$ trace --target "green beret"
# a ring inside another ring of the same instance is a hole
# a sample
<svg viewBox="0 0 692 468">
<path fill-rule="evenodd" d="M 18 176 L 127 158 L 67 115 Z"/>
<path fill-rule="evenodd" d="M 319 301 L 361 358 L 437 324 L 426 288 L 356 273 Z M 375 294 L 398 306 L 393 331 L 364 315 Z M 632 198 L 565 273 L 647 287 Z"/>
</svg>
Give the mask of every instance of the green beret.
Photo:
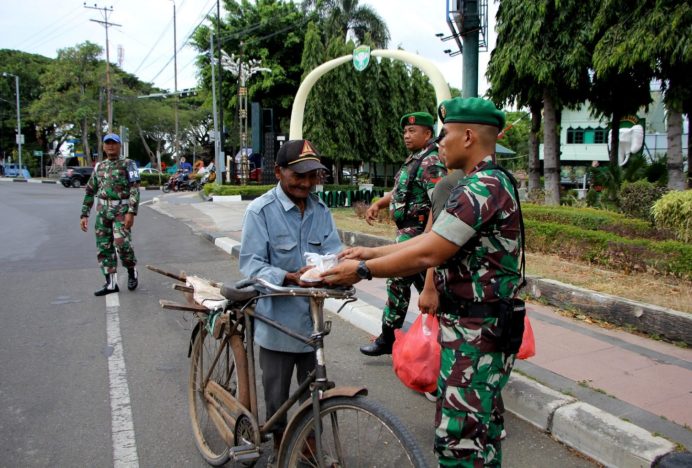
<svg viewBox="0 0 692 468">
<path fill-rule="evenodd" d="M 433 128 L 434 123 L 434 119 L 432 115 L 426 112 L 414 112 L 412 113 L 406 114 L 401 118 L 400 123 L 402 129 L 408 125 L 418 125 Z"/>
<path fill-rule="evenodd" d="M 501 131 L 505 125 L 505 113 L 497 109 L 493 102 L 480 98 L 457 98 L 446 100 L 441 103 L 438 110 L 439 117 L 443 123 L 466 123 L 486 125 L 497 127 Z"/>
</svg>

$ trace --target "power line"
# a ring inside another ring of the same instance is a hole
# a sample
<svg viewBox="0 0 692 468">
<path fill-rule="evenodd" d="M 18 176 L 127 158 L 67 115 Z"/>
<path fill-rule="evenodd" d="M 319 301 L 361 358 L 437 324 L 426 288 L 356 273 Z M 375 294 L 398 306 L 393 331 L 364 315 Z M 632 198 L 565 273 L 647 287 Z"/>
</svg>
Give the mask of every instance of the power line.
<svg viewBox="0 0 692 468">
<path fill-rule="evenodd" d="M 32 43 L 37 40 L 42 41 L 46 38 L 47 35 L 53 34 L 53 31 L 59 29 L 64 26 L 63 22 L 66 21 L 69 16 L 79 16 L 79 10 L 68 10 L 67 13 L 57 20 L 52 20 L 51 25 L 46 28 L 38 28 L 36 32 L 31 34 L 27 37 L 20 41 L 21 47 L 27 50 L 32 47 Z M 76 18 L 70 18 L 70 21 L 74 20 Z"/>
</svg>

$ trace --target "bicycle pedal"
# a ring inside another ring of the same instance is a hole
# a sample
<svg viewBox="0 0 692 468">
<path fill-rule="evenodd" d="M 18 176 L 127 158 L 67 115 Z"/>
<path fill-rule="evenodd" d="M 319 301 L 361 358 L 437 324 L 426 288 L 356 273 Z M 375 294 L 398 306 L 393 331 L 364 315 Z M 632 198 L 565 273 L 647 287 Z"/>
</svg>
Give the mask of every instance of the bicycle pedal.
<svg viewBox="0 0 692 468">
<path fill-rule="evenodd" d="M 259 459 L 260 455 L 259 448 L 252 444 L 245 444 L 247 445 L 236 446 L 229 449 L 229 454 L 232 460 L 239 462 L 250 462 Z"/>
</svg>

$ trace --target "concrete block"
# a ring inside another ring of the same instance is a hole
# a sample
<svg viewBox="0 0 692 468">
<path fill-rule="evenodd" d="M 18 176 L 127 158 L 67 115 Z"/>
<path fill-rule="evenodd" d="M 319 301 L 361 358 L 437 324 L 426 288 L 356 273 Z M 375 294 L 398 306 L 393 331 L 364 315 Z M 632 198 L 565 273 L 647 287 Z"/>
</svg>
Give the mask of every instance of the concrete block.
<svg viewBox="0 0 692 468">
<path fill-rule="evenodd" d="M 340 318 L 350 323 L 356 327 L 372 335 L 377 336 L 381 333 L 381 310 L 374 307 L 361 300 L 356 301 L 348 304 L 343 308 L 339 314 Z M 324 308 L 331 313 L 336 313 L 345 301 L 333 299 L 326 299 Z"/>
<path fill-rule="evenodd" d="M 576 449 L 606 466 L 622 468 L 649 467 L 657 459 L 675 450 L 674 444 L 667 440 L 653 435 L 649 432 L 631 423 L 622 420 L 591 405 L 581 402 L 577 402 L 558 408 L 553 417 L 552 434 L 559 441 Z"/>
<path fill-rule="evenodd" d="M 215 245 L 223 250 L 228 254 L 233 255 L 233 248 L 240 245 L 240 242 L 230 238 L 226 237 L 221 237 L 213 240 Z"/>
<path fill-rule="evenodd" d="M 503 392 L 503 399 L 506 409 L 539 428 L 546 431 L 550 431 L 551 419 L 554 412 L 560 407 L 575 401 L 575 399 L 559 392 L 517 373 L 513 373 Z"/>
<path fill-rule="evenodd" d="M 213 195 L 212 197 L 212 201 L 215 202 L 237 202 L 242 201 L 241 195 L 229 195 L 223 196 L 217 195 Z"/>
</svg>

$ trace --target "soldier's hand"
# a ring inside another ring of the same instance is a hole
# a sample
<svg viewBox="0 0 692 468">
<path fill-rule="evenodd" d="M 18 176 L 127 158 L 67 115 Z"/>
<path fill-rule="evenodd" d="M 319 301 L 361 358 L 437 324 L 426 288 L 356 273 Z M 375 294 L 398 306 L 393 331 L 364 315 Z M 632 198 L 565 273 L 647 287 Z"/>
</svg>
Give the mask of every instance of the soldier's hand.
<svg viewBox="0 0 692 468">
<path fill-rule="evenodd" d="M 378 219 L 379 207 L 377 203 L 372 203 L 366 212 L 365 217 L 366 222 L 371 225 Z"/>
<path fill-rule="evenodd" d="M 435 315 L 439 306 L 439 298 L 437 290 L 434 289 L 424 288 L 419 297 L 418 302 L 418 306 L 421 313 Z"/>
<path fill-rule="evenodd" d="M 83 232 L 87 232 L 88 228 L 88 217 L 83 217 L 81 218 L 80 219 L 80 227 Z"/>
<path fill-rule="evenodd" d="M 133 226 L 134 222 L 134 215 L 131 213 L 126 213 L 125 216 L 124 224 L 124 228 L 128 230 Z"/>
<path fill-rule="evenodd" d="M 361 280 L 357 273 L 357 269 L 359 262 L 355 260 L 344 260 L 333 268 L 325 272 L 321 275 L 324 282 L 330 285 L 340 285 L 349 286 L 355 284 Z"/>
<path fill-rule="evenodd" d="M 368 260 L 369 259 L 375 258 L 373 254 L 372 249 L 364 247 L 352 247 L 344 250 L 338 255 L 339 259 Z"/>
</svg>

